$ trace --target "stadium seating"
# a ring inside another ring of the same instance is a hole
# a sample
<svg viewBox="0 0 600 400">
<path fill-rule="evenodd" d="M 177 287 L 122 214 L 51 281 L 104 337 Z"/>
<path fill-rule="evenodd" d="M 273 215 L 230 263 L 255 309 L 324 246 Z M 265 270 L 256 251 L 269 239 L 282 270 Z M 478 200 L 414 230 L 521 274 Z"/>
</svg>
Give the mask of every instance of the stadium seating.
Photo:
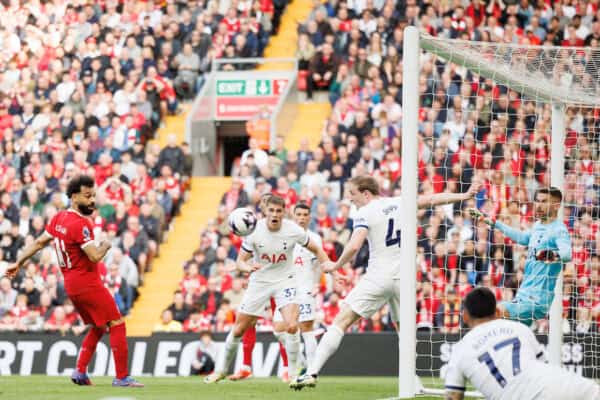
<svg viewBox="0 0 600 400">
<path fill-rule="evenodd" d="M 286 2 L 266 0 L 236 3 L 236 8 L 224 0 L 217 8 L 206 9 L 201 3 L 108 0 L 100 3 L 83 2 L 0 4 L 1 47 L 0 73 L 0 276 L 16 257 L 19 249 L 43 232 L 45 223 L 59 210 L 69 205 L 65 192 L 68 178 L 83 172 L 94 177 L 98 186 L 98 214 L 94 219 L 96 237 L 108 237 L 114 244 L 101 269 L 106 286 L 111 290 L 123 315 L 129 312 L 171 222 L 177 214 L 189 187 L 192 163 L 189 146 L 168 135 L 153 140 L 165 117 L 181 113 L 180 102 L 192 97 L 200 87 L 214 57 L 249 57 L 261 55 L 271 33 L 276 31 Z M 0 285 L 0 330 L 81 332 L 81 322 L 66 298 L 53 251 L 47 248 L 25 267 L 12 284 L 5 278 Z"/>
<path fill-rule="evenodd" d="M 207 285 L 201 282 L 195 292 L 186 294 L 187 305 L 204 324 L 188 324 L 188 330 L 223 329 L 223 317 L 238 305 L 246 278 L 235 273 L 232 263 L 240 244 L 239 238 L 230 235 L 224 222 L 231 208 L 239 205 L 237 190 L 247 191 L 250 206 L 256 207 L 259 192 L 278 192 L 282 185 L 290 187 L 289 204 L 299 201 L 309 202 L 313 210 L 312 228 L 323 236 L 325 248 L 334 259 L 339 254 L 350 233 L 349 205 L 343 199 L 340 186 L 351 175 L 367 173 L 377 177 L 386 194 L 398 193 L 400 146 L 402 28 L 408 24 L 415 24 L 429 34 L 461 39 L 570 46 L 574 44 L 598 45 L 600 37 L 600 18 L 594 4 L 574 6 L 569 2 L 484 2 L 473 0 L 464 8 L 429 4 L 419 7 L 416 2 L 381 1 L 372 3 L 315 1 L 306 21 L 300 27 L 303 54 L 316 54 L 302 62 L 298 88 L 305 89 L 324 43 L 333 46 L 336 64 L 328 90 L 332 108 L 319 145 L 278 148 L 270 157 L 273 174 L 242 165 L 236 168 L 244 187 L 226 192 L 214 222 L 205 231 L 202 243 L 184 267 L 186 274 L 197 269 L 205 280 L 215 279 L 221 287 L 222 295 L 213 298 L 219 306 L 208 311 L 197 293 L 205 293 Z M 453 172 L 460 159 L 466 159 L 466 167 L 484 169 L 489 172 L 485 187 L 477 198 L 480 206 L 516 227 L 527 228 L 532 222 L 531 198 L 536 188 L 546 182 L 548 163 L 547 147 L 510 145 L 516 141 L 532 143 L 540 137 L 531 126 L 503 129 L 490 140 L 486 134 L 499 123 L 495 115 L 490 119 L 488 128 L 448 144 L 448 131 L 471 124 L 464 112 L 462 122 L 447 114 L 430 121 L 432 102 L 424 102 L 420 111 L 420 190 L 438 192 L 453 188 L 465 191 L 471 177 L 455 176 Z M 445 216 L 431 210 L 422 215 L 419 231 L 418 328 L 424 330 L 456 331 L 461 298 L 476 285 L 490 286 L 500 299 L 511 300 L 522 273 L 524 250 L 501 237 L 482 238 L 468 214 L 458 209 Z M 565 220 L 574 235 L 574 263 L 568 265 L 565 310 L 597 317 L 599 283 L 597 243 L 599 238 L 597 224 L 598 197 L 567 194 Z M 338 303 L 350 289 L 330 282 L 324 276 L 319 295 L 319 323 L 327 325 L 339 309 Z M 596 169 L 592 162 L 567 170 L 569 191 L 577 187 L 596 191 L 598 186 L 590 178 Z M 466 84 L 451 77 L 451 85 L 438 86 L 438 106 L 450 112 L 455 97 L 467 92 Z M 522 104 L 504 104 L 503 87 L 469 88 L 490 93 L 493 107 L 506 110 L 516 117 Z M 392 330 L 387 308 L 355 329 L 362 331 Z M 569 130 L 567 144 L 570 152 L 596 128 L 593 123 Z M 365 269 L 366 252 L 364 248 L 353 265 L 348 265 L 345 270 L 355 283 Z M 425 73 L 429 86 L 438 78 L 439 65 Z M 463 98 L 465 107 L 473 110 L 472 98 Z M 187 275 L 182 282 L 182 289 L 195 279 Z M 504 151 L 516 160 L 504 164 Z M 596 153 L 597 136 L 593 136 L 590 146 Z M 545 322 L 539 320 L 537 329 L 544 332 Z M 268 318 L 260 323 L 269 330 Z M 533 155 L 534 165 L 524 162 Z M 576 38 L 568 38 L 569 32 L 575 32 Z M 365 9 L 365 4 L 372 4 L 373 9 Z M 478 146 L 471 147 L 474 138 Z"/>
</svg>

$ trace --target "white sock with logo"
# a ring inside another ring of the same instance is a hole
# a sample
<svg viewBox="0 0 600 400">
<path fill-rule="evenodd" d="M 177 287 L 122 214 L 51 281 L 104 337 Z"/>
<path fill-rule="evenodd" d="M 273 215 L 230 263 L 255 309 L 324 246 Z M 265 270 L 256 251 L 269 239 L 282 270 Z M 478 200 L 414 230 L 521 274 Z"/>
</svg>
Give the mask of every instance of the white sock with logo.
<svg viewBox="0 0 600 400">
<path fill-rule="evenodd" d="M 340 328 L 335 325 L 331 325 L 319 343 L 312 363 L 310 363 L 306 374 L 313 375 L 318 375 L 323 366 L 327 361 L 338 349 L 344 335 L 344 333 Z"/>
</svg>

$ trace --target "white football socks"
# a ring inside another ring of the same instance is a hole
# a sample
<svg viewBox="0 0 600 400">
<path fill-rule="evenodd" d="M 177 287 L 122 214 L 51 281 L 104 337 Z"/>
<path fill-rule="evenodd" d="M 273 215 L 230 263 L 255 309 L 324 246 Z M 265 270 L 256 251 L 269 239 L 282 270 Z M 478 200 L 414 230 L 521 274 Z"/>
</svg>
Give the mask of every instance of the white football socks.
<svg viewBox="0 0 600 400">
<path fill-rule="evenodd" d="M 241 338 L 242 337 L 235 337 L 233 334 L 233 330 L 231 330 L 227 336 L 225 343 L 224 350 L 224 357 L 220 357 L 218 364 L 215 369 L 215 372 L 222 373 L 227 373 L 230 365 L 237 353 L 238 348 Z"/>
<path fill-rule="evenodd" d="M 287 344 L 285 343 L 286 337 L 286 332 L 284 331 L 279 332 L 273 331 L 273 334 L 279 342 L 285 346 Z"/>
<path fill-rule="evenodd" d="M 306 364 L 310 366 L 313 362 L 317 348 L 317 341 L 315 336 L 314 331 L 302 332 L 302 337 L 304 342 L 304 346 L 306 359 Z"/>
<path fill-rule="evenodd" d="M 344 335 L 344 333 L 340 328 L 335 325 L 331 325 L 319 343 L 312 363 L 310 363 L 306 374 L 313 375 L 318 375 L 323 366 L 327 361 L 338 349 Z"/>
<path fill-rule="evenodd" d="M 285 348 L 288 356 L 288 372 L 291 379 L 296 377 L 298 369 L 298 357 L 300 346 L 300 335 L 298 330 L 293 334 L 287 333 L 286 336 Z"/>
</svg>

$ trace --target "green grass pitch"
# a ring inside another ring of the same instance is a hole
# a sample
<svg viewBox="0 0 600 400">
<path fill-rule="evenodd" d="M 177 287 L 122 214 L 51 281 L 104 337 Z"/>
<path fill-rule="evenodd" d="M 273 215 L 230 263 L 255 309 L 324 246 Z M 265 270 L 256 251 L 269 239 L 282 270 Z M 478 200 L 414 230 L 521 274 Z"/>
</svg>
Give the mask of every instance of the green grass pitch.
<svg viewBox="0 0 600 400">
<path fill-rule="evenodd" d="M 199 377 L 152 378 L 148 377 L 138 379 L 147 386 L 139 389 L 131 388 L 114 388 L 110 386 L 112 379 L 108 377 L 91 378 L 95 386 L 89 387 L 74 386 L 68 377 L 51 377 L 40 375 L 32 376 L 0 376 L 0 399 L 5 400 L 103 400 L 195 400 L 199 399 L 222 400 L 246 400 L 250 399 L 265 400 L 352 400 L 384 399 L 397 396 L 397 379 L 386 377 L 324 377 L 320 379 L 317 388 L 311 389 L 307 388 L 299 392 L 292 391 L 278 379 L 253 379 L 241 382 L 221 382 L 215 385 L 205 385 Z M 418 399 L 441 399 L 437 397 L 419 396 Z"/>
</svg>

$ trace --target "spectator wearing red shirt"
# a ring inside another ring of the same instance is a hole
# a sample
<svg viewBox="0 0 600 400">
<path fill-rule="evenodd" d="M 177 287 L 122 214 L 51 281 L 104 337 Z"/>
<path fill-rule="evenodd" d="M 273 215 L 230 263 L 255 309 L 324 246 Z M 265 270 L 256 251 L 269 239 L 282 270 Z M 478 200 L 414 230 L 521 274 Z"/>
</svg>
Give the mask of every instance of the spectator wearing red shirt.
<svg viewBox="0 0 600 400">
<path fill-rule="evenodd" d="M 73 325 L 75 321 L 72 316 L 66 314 L 65 307 L 61 306 L 56 306 L 51 316 L 44 325 L 44 330 L 51 332 L 58 332 L 64 335 L 70 330 Z"/>
<path fill-rule="evenodd" d="M 285 201 L 285 205 L 286 209 L 290 209 L 292 207 L 297 203 L 298 197 L 295 190 L 291 188 L 288 183 L 287 178 L 282 176 L 277 179 L 277 187 L 271 191 L 272 193 L 278 196 L 283 198 Z"/>
<path fill-rule="evenodd" d="M 340 311 L 339 302 L 339 297 L 337 293 L 333 292 L 329 297 L 328 301 L 324 303 L 323 307 L 324 319 L 323 321 L 326 326 L 328 326 L 332 324 L 335 317 Z"/>
<path fill-rule="evenodd" d="M 208 290 L 202 294 L 196 303 L 198 307 L 202 312 L 210 315 L 214 315 L 219 308 L 223 299 L 223 294 L 219 290 L 218 281 L 214 278 L 209 278 L 208 283 Z"/>
<path fill-rule="evenodd" d="M 187 297 L 188 294 L 190 294 L 194 297 L 199 297 L 205 290 L 207 285 L 207 281 L 205 277 L 199 274 L 199 266 L 193 262 L 188 264 L 188 269 L 186 275 L 183 279 L 180 284 L 180 288 L 183 295 Z"/>
</svg>

